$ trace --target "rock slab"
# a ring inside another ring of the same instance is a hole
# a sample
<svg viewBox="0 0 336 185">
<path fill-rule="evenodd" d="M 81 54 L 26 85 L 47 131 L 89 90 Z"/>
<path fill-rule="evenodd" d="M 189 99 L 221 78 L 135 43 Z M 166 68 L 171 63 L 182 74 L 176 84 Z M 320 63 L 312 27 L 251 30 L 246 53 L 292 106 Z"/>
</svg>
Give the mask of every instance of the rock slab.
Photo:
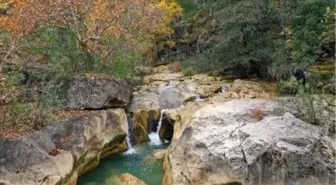
<svg viewBox="0 0 336 185">
<path fill-rule="evenodd" d="M 68 107 L 72 109 L 98 109 L 116 107 L 124 107 L 130 103 L 132 94 L 132 89 L 127 85 L 123 83 L 119 82 L 112 79 L 101 79 L 91 77 L 93 78 L 79 78 L 75 79 L 70 83 L 70 87 L 68 91 Z"/>
<path fill-rule="evenodd" d="M 289 113 L 285 113 L 275 101 L 241 99 L 219 104 L 206 106 L 197 111 L 184 123 L 176 123 L 182 131 L 176 130 L 165 161 L 165 171 L 170 177 L 164 176 L 164 185 L 213 185 L 237 182 L 245 185 L 268 184 L 304 185 L 309 184 L 332 184 L 335 180 L 335 148 L 324 135 L 320 127 L 307 124 Z M 266 114 L 262 120 L 256 120 L 251 115 L 255 106 L 259 107 Z"/>
<path fill-rule="evenodd" d="M 126 150 L 125 139 L 127 134 L 128 126 L 126 115 L 124 109 L 114 109 L 99 111 L 90 111 L 88 115 L 75 117 L 61 123 L 47 126 L 42 130 L 32 135 L 14 139 L 0 139 L 0 184 L 11 185 L 47 185 L 70 184 L 76 184 L 78 176 L 97 166 L 101 158 Z"/>
</svg>

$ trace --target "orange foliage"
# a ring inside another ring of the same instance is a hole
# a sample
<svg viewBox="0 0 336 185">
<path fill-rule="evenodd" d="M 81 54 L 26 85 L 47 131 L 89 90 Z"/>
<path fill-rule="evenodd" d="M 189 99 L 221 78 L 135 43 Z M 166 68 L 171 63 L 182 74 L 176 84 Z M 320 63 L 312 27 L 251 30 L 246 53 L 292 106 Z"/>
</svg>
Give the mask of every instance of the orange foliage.
<svg viewBox="0 0 336 185">
<path fill-rule="evenodd" d="M 253 110 L 252 111 L 251 117 L 258 120 L 262 120 L 263 119 L 265 115 L 264 113 L 258 106 L 254 106 Z"/>
<path fill-rule="evenodd" d="M 103 58 L 107 58 L 115 46 L 98 46 L 97 44 L 104 35 L 123 42 L 128 46 L 136 50 L 141 53 L 145 53 L 149 47 L 153 45 L 158 37 L 164 37 L 169 35 L 173 32 L 170 25 L 175 17 L 181 14 L 181 8 L 172 0 L 132 0 L 124 1 L 96 0 L 92 1 L 74 0 L 11 0 L 12 7 L 8 10 L 9 14 L 5 16 L 0 16 L 0 27 L 12 33 L 15 38 L 29 35 L 37 28 L 44 25 L 55 25 L 70 29 L 77 37 L 82 46 L 86 46 L 91 50 L 102 51 Z"/>
</svg>

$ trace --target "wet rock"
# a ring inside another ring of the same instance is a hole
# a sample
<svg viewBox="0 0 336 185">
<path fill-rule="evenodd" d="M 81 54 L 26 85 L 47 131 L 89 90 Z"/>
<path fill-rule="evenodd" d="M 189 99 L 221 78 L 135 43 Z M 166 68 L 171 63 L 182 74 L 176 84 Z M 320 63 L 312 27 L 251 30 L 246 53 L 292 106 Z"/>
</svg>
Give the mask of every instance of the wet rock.
<svg viewBox="0 0 336 185">
<path fill-rule="evenodd" d="M 132 91 L 130 87 L 125 84 L 116 81 L 112 79 L 102 79 L 95 77 L 85 77 L 81 78 L 74 79 L 70 84 L 70 88 L 68 91 L 68 107 L 72 109 L 98 109 L 116 107 L 124 107 L 130 103 L 131 99 Z"/>
<path fill-rule="evenodd" d="M 153 155 L 153 157 L 156 159 L 160 159 L 160 160 L 164 159 L 164 158 L 166 154 L 167 150 L 162 150 L 155 152 Z"/>
<path fill-rule="evenodd" d="M 128 173 L 126 173 L 121 175 L 120 174 L 119 178 L 121 182 L 121 185 L 146 185 L 146 183 L 138 178 Z"/>
<path fill-rule="evenodd" d="M 143 143 L 147 141 L 149 141 L 148 134 L 152 132 L 155 132 L 157 127 L 157 123 L 159 120 L 160 113 L 160 109 L 158 108 L 156 109 L 137 109 L 133 111 L 133 117 L 135 125 L 134 126 L 132 133 L 136 134 L 135 135 L 135 139 L 137 144 Z"/>
<path fill-rule="evenodd" d="M 239 183 L 244 184 L 285 184 L 289 185 L 322 184 L 328 184 L 335 181 L 335 148 L 323 134 L 321 128 L 306 123 L 285 112 L 282 106 L 277 101 L 241 99 L 243 100 L 234 100 L 224 103 L 206 105 L 185 117 L 181 117 L 181 121 L 175 122 L 175 130 L 173 139 L 165 160 L 164 168 L 166 173 L 163 184 L 184 185 L 221 184 Z M 255 120 L 251 114 L 256 105 L 266 115 L 260 120 Z"/>
<path fill-rule="evenodd" d="M 101 159 L 109 155 L 121 152 L 126 150 L 125 139 L 127 133 L 128 127 L 126 115 L 124 109 L 110 109 L 110 110 L 86 112 L 87 114 L 69 119 L 63 122 L 48 126 L 35 134 L 15 139 L 0 139 L 0 184 L 3 183 L 13 185 L 32 185 L 41 184 L 45 185 L 68 184 L 76 184 L 78 176 L 96 167 Z"/>
<path fill-rule="evenodd" d="M 133 175 L 128 173 L 124 173 L 124 174 L 118 176 L 114 176 L 110 177 L 106 180 L 104 184 L 107 185 L 146 185 L 146 183 L 138 178 L 134 176 Z"/>
</svg>

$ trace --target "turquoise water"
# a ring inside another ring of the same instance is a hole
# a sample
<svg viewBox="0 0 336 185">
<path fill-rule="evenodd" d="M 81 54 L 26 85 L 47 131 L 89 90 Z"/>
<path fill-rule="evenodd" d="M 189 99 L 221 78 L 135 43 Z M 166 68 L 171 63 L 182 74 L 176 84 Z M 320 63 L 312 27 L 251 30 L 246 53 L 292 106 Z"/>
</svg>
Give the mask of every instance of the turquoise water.
<svg viewBox="0 0 336 185">
<path fill-rule="evenodd" d="M 109 178 L 118 175 L 125 173 L 129 173 L 137 177 L 147 183 L 147 185 L 161 185 L 163 176 L 162 165 L 162 160 L 154 160 L 151 156 L 154 152 L 166 148 L 166 146 L 150 146 L 147 144 L 145 145 L 137 146 L 136 152 L 128 154 L 124 153 L 113 156 L 107 158 L 102 160 L 99 165 L 96 169 L 83 176 L 79 178 L 78 185 L 112 185 L 107 182 Z"/>
</svg>

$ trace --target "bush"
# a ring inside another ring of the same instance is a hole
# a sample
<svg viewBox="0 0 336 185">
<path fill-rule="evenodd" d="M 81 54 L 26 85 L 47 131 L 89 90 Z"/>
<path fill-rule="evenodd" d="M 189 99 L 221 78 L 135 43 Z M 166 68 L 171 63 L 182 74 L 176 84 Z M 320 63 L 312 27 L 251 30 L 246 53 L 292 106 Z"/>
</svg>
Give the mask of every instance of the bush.
<svg viewBox="0 0 336 185">
<path fill-rule="evenodd" d="M 184 75 L 188 76 L 192 76 L 198 72 L 191 66 L 189 66 L 184 69 L 183 70 Z"/>
<path fill-rule="evenodd" d="M 304 69 L 315 62 L 316 57 L 311 51 L 312 48 L 319 46 L 325 42 L 330 42 L 334 40 L 335 29 L 334 24 L 335 2 L 330 0 L 323 1 L 319 0 L 291 0 L 279 1 L 273 0 L 267 1 L 261 0 L 249 1 L 245 0 L 241 1 L 232 1 L 215 0 L 211 1 L 205 1 L 193 18 L 188 18 L 180 22 L 187 22 L 188 28 L 180 29 L 185 32 L 176 42 L 176 46 L 181 46 L 181 51 L 188 49 L 189 55 L 193 57 L 197 56 L 198 63 L 192 65 L 199 70 L 204 71 L 208 71 L 221 69 L 226 70 L 233 70 L 238 77 L 251 77 L 255 75 L 261 78 L 274 79 L 281 79 L 291 73 L 294 68 Z"/>
<path fill-rule="evenodd" d="M 281 79 L 280 83 L 280 87 L 279 89 L 280 93 L 285 94 L 291 94 L 293 95 L 297 93 L 298 92 L 301 85 L 300 86 L 300 82 L 298 82 L 294 76 L 293 77 L 292 75 L 290 79 L 286 81 L 282 81 Z"/>
<path fill-rule="evenodd" d="M 13 70 L 8 72 L 5 77 L 5 81 L 6 85 L 10 87 L 13 86 L 15 87 L 18 86 L 22 85 L 26 79 L 26 77 L 24 73 L 22 73 L 24 72 L 17 69 L 15 69 Z"/>
<path fill-rule="evenodd" d="M 43 126 L 45 121 L 47 121 L 44 112 L 45 110 L 39 108 L 37 104 L 35 103 L 28 103 L 12 102 L 11 106 L 10 115 L 10 121 L 14 123 L 24 123 L 24 125 L 29 126 L 35 129 L 37 129 Z"/>
</svg>

